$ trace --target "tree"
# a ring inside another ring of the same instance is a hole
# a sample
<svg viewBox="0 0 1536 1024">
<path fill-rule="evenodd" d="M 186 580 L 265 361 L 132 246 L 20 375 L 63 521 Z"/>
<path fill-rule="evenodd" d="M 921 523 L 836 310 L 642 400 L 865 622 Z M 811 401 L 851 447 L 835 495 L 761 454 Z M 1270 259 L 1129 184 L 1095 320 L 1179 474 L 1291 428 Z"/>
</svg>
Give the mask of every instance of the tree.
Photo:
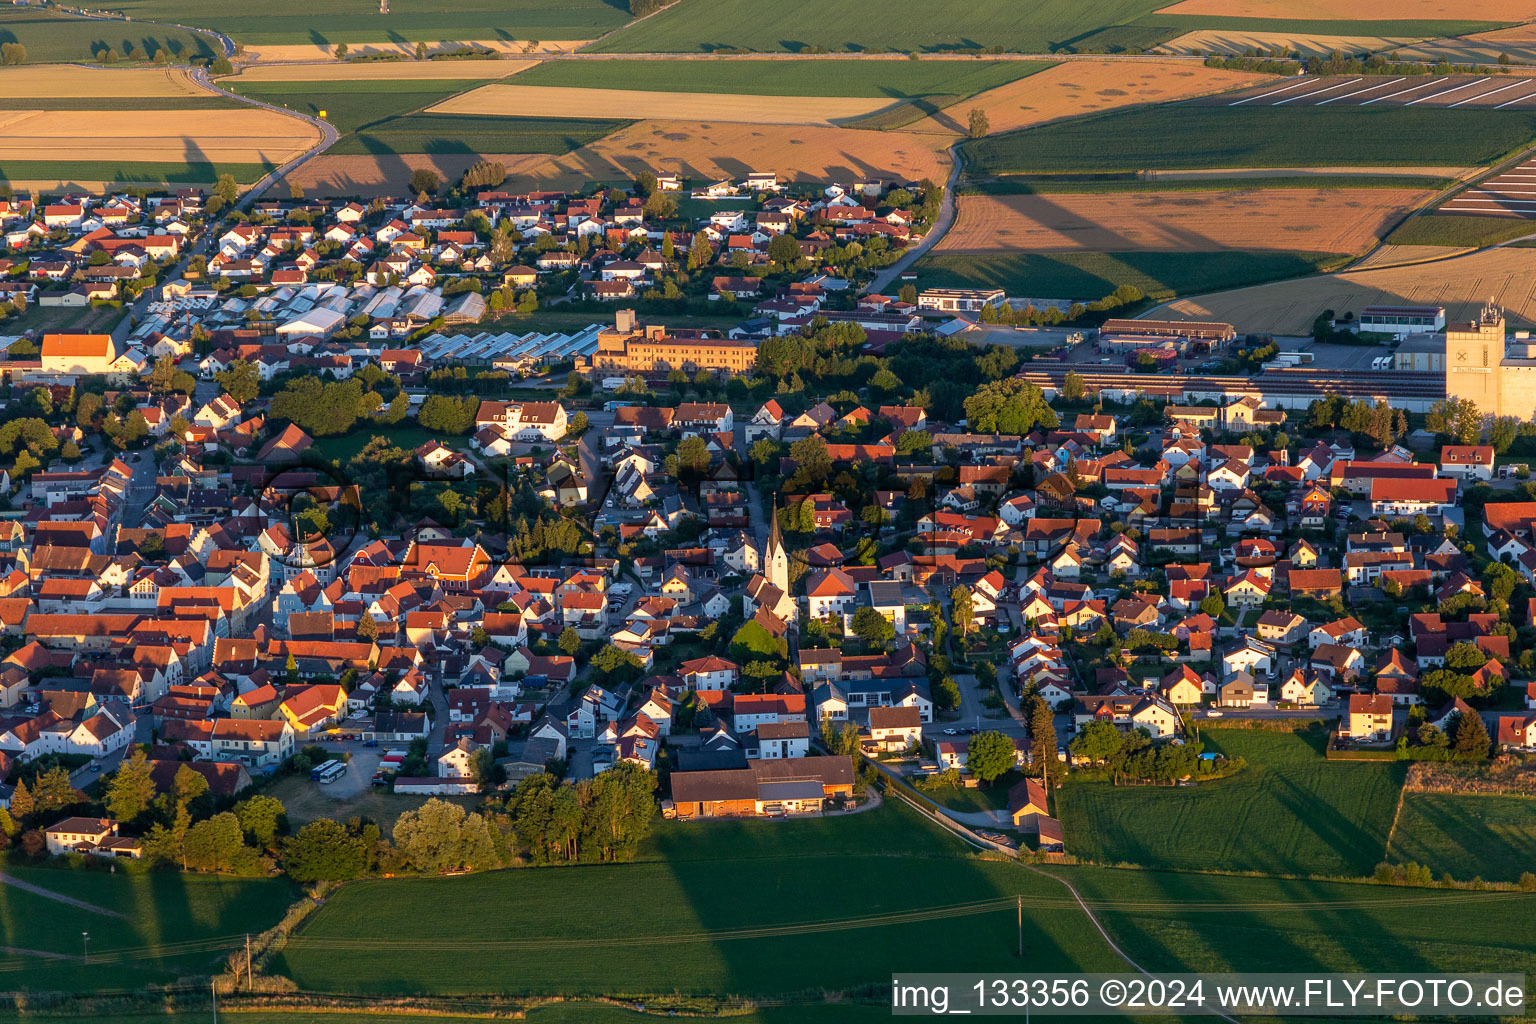
<svg viewBox="0 0 1536 1024">
<path fill-rule="evenodd" d="M 1046 402 L 1040 388 L 1019 378 L 1006 378 L 981 384 L 962 404 L 972 430 L 990 433 L 1013 434 L 1027 434 L 1037 426 L 1053 429 L 1059 425 L 1059 418 Z"/>
<path fill-rule="evenodd" d="M 105 806 L 109 816 L 123 822 L 132 822 L 149 808 L 156 795 L 156 788 L 146 756 L 142 751 L 135 751 L 132 756 L 121 764 L 106 787 Z"/>
<path fill-rule="evenodd" d="M 970 139 L 979 139 L 990 133 L 990 123 L 985 111 L 980 108 L 973 108 L 969 111 L 968 120 L 968 131 Z"/>
<path fill-rule="evenodd" d="M 1124 736 L 1113 723 L 1105 721 L 1094 721 L 1087 724 L 1071 745 L 1072 754 L 1077 758 L 1091 762 L 1108 762 L 1121 750 Z"/>
<path fill-rule="evenodd" d="M 940 681 L 934 692 L 934 700 L 940 710 L 950 711 L 958 709 L 962 700 L 962 695 L 957 684 L 953 678 L 945 676 Z"/>
<path fill-rule="evenodd" d="M 473 429 L 480 402 L 479 398 L 472 396 L 428 395 L 417 415 L 418 422 L 423 428 L 449 434 L 461 435 L 469 433 Z"/>
<path fill-rule="evenodd" d="M 84 795 L 74 788 L 70 780 L 68 771 L 61 766 L 57 766 L 38 776 L 34 781 L 31 796 L 35 813 L 44 813 L 62 809 L 84 801 Z"/>
<path fill-rule="evenodd" d="M 695 270 L 706 266 L 714 260 L 714 251 L 707 238 L 703 232 L 696 232 L 690 249 L 688 261 L 688 269 Z"/>
<path fill-rule="evenodd" d="M 334 55 L 337 60 L 342 60 L 346 58 L 349 50 L 348 44 L 343 42 L 337 44 L 334 49 Z"/>
<path fill-rule="evenodd" d="M 273 848 L 277 835 L 282 828 L 285 817 L 285 807 L 278 799 L 261 793 L 235 804 L 234 811 L 244 832 L 249 834 L 259 847 L 265 849 Z"/>
<path fill-rule="evenodd" d="M 580 648 L 581 639 L 576 630 L 570 626 L 566 626 L 559 635 L 558 642 L 559 649 L 567 655 L 574 656 Z"/>
<path fill-rule="evenodd" d="M 822 724 L 822 739 L 830 754 L 837 756 L 850 756 L 857 753 L 860 744 L 858 727 L 851 722 L 835 723 L 829 719 Z"/>
<path fill-rule="evenodd" d="M 1200 611 L 1214 619 L 1219 619 L 1225 611 L 1225 606 L 1222 596 L 1218 593 L 1213 591 L 1200 601 Z"/>
<path fill-rule="evenodd" d="M 19 820 L 24 819 L 36 812 L 36 806 L 30 791 L 24 780 L 19 780 L 15 787 L 10 805 L 8 809 L 12 816 Z"/>
<path fill-rule="evenodd" d="M 870 644 L 883 644 L 894 639 L 894 626 L 885 616 L 872 607 L 860 607 L 854 612 L 851 625 L 853 633 Z"/>
<path fill-rule="evenodd" d="M 678 468 L 682 473 L 697 476 L 707 472 L 711 459 L 707 444 L 701 437 L 693 436 L 683 440 L 678 446 L 676 451 Z"/>
<path fill-rule="evenodd" d="M 971 591 L 964 585 L 957 585 L 951 592 L 951 619 L 956 633 L 963 639 L 974 626 L 974 613 Z"/>
<path fill-rule="evenodd" d="M 426 873 L 438 873 L 466 868 L 494 867 L 498 860 L 496 846 L 485 818 L 478 813 L 467 813 L 462 806 L 433 798 L 416 810 L 403 813 L 395 823 L 392 834 L 395 846 L 404 864 L 414 870 Z"/>
<path fill-rule="evenodd" d="M 186 764 L 181 764 L 174 777 L 172 789 L 174 801 L 179 808 L 185 808 L 193 801 L 207 792 L 210 787 L 206 777 Z"/>
<path fill-rule="evenodd" d="M 8 65 L 17 65 L 25 63 L 28 55 L 24 44 L 8 42 L 0 45 L 0 63 Z"/>
<path fill-rule="evenodd" d="M 233 205 L 239 198 L 239 188 L 232 174 L 225 173 L 218 176 L 216 183 L 213 190 L 214 195 L 221 199 L 227 205 Z"/>
<path fill-rule="evenodd" d="M 436 192 L 441 187 L 442 179 L 437 172 L 429 168 L 418 168 L 412 171 L 409 181 L 410 190 L 414 193 L 424 193 L 431 194 Z"/>
<path fill-rule="evenodd" d="M 767 254 L 772 262 L 782 267 L 787 267 L 797 262 L 803 256 L 798 241 L 791 235 L 786 233 L 775 236 L 769 243 Z"/>
<path fill-rule="evenodd" d="M 1447 668 L 1460 672 L 1472 672 L 1486 664 L 1487 656 L 1472 642 L 1462 641 L 1450 645 L 1445 652 L 1444 663 Z"/>
<path fill-rule="evenodd" d="M 483 160 L 477 162 L 466 170 L 461 180 L 461 187 L 467 189 L 493 187 L 501 185 L 506 180 L 506 169 L 504 164 L 500 162 Z M 503 235 L 497 237 L 508 238 Z"/>
<path fill-rule="evenodd" d="M 227 57 L 221 55 L 213 60 L 210 66 L 210 72 L 215 76 L 227 76 L 233 74 L 233 65 Z M 210 215 L 216 211 L 209 210 Z"/>
<path fill-rule="evenodd" d="M 1069 371 L 1064 377 L 1062 396 L 1065 400 L 1074 402 L 1082 400 L 1086 395 L 1086 386 L 1083 376 L 1075 371 Z"/>
<path fill-rule="evenodd" d="M 1426 427 L 1435 433 L 1447 436 L 1456 443 L 1466 445 L 1475 444 L 1481 435 L 1482 417 L 1475 404 L 1468 399 L 1457 397 L 1449 397 L 1433 404 L 1426 416 Z"/>
<path fill-rule="evenodd" d="M 414 56 L 417 61 L 425 60 L 428 54 L 428 47 L 424 41 L 417 41 L 414 48 Z"/>
<path fill-rule="evenodd" d="M 1454 728 L 1453 744 L 1455 749 L 1463 758 L 1480 760 L 1489 757 L 1491 744 L 1490 738 L 1481 716 L 1475 713 L 1468 714 L 1464 713 L 1458 716 L 1458 720 Z"/>
<path fill-rule="evenodd" d="M 190 826 L 185 838 L 185 862 L 188 869 L 206 871 L 231 871 L 246 867 L 254 860 L 253 851 L 244 845 L 244 833 L 237 816 L 227 811 Z"/>
<path fill-rule="evenodd" d="M 1043 777 L 1052 771 L 1056 761 L 1057 738 L 1054 719 L 1054 712 L 1048 702 L 1036 694 L 1029 712 L 1030 732 L 1033 744 L 1033 755 Z"/>
<path fill-rule="evenodd" d="M 289 876 L 302 883 L 348 880 L 362 874 L 367 864 L 367 852 L 360 837 L 350 834 L 346 828 L 332 819 L 322 818 L 306 825 L 282 844 L 284 864 Z"/>
<path fill-rule="evenodd" d="M 289 185 L 289 192 L 291 200 L 298 201 L 304 199 L 304 191 L 302 186 L 296 181 L 291 181 Z"/>
<path fill-rule="evenodd" d="M 1012 740 L 1001 732 L 989 730 L 972 737 L 968 747 L 967 767 L 973 776 L 985 784 L 990 784 L 1013 768 L 1016 763 L 1016 749 Z"/>
</svg>

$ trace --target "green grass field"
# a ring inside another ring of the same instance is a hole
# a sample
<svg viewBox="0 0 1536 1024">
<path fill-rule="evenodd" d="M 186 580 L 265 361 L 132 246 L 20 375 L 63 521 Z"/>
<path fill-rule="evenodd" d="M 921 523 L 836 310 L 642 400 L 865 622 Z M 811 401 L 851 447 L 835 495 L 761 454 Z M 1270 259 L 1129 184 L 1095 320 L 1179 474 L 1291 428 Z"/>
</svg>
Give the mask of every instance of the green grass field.
<svg viewBox="0 0 1536 1024">
<path fill-rule="evenodd" d="M 365 43 L 458 40 L 589 40 L 624 25 L 630 19 L 624 0 L 476 0 L 448 5 L 425 0 L 392 0 L 389 16 L 377 15 L 377 4 L 330 0 L 270 0 L 253 9 L 236 6 L 212 8 L 191 0 L 116 0 L 113 7 L 135 17 L 210 26 L 248 44 Z"/>
<path fill-rule="evenodd" d="M 809 1003 L 775 1006 L 726 1017 L 730 1024 L 872 1024 L 891 1019 L 891 1009 L 883 1003 L 842 1002 L 837 1004 Z M 655 1021 L 658 1015 L 586 1000 L 534 1006 L 517 1019 L 536 1024 L 641 1024 Z M 400 1022 L 399 1011 L 318 1013 L 310 1010 L 232 1010 L 221 1004 L 220 1018 L 238 1024 L 378 1024 L 385 1021 Z M 135 1015 L 91 1015 L 91 1024 L 150 1024 L 157 1021 L 185 1021 L 189 1024 L 207 1024 L 209 1011 L 189 1008 L 179 1013 L 150 1013 Z M 423 1014 L 413 1011 L 406 1019 L 413 1024 L 484 1024 L 489 1019 L 481 1014 L 472 1016 Z M 20 1016 L 0 1013 L 0 1024 L 12 1024 L 65 1019 L 57 1016 L 28 1015 Z"/>
<path fill-rule="evenodd" d="M 638 864 L 498 872 L 462 878 L 368 881 L 349 884 L 329 900 L 285 950 L 285 965 L 300 986 L 336 991 L 415 992 L 789 994 L 887 983 L 892 971 L 910 968 L 916 955 L 928 971 L 1003 969 L 1014 962 L 1016 927 L 1011 896 L 1026 896 L 1026 927 L 1032 960 L 1039 968 L 1109 969 L 1114 956 L 1090 933 L 1060 887 L 1011 863 L 980 862 L 905 807 L 889 806 L 856 816 L 798 822 L 729 822 L 661 826 Z M 987 900 L 986 912 L 949 917 L 945 908 Z M 763 927 L 783 930 L 733 937 L 722 933 Z M 851 927 L 853 920 L 878 917 L 869 927 Z M 888 918 L 926 910 L 933 917 Z M 619 922 L 602 907 L 624 908 Z M 451 916 L 430 909 L 453 906 Z"/>
<path fill-rule="evenodd" d="M 1321 754 L 1322 733 L 1298 734 L 1207 728 L 1202 732 L 1208 748 L 1245 758 L 1249 766 L 1238 775 L 1188 788 L 1114 786 L 1107 783 L 1070 783 L 1059 790 L 1060 814 L 1074 854 L 1102 863 L 1126 862 L 1154 868 L 1248 870 L 1281 874 L 1365 876 L 1383 859 L 1387 836 L 1407 767 L 1396 762 L 1330 763 Z"/>
<path fill-rule="evenodd" d="M 126 56 L 128 43 L 132 44 L 139 59 L 145 60 L 158 49 L 164 49 L 175 62 L 185 62 L 193 57 L 214 57 L 214 45 L 209 37 L 180 28 L 135 22 L 78 18 L 34 8 L 18 8 L 0 13 L 0 42 L 21 42 L 27 49 L 27 63 L 89 61 L 96 51 L 112 48 Z M 196 18 L 189 18 L 186 23 L 196 23 Z"/>
<path fill-rule="evenodd" d="M 349 461 L 375 436 L 387 436 L 394 445 L 410 450 L 439 437 L 436 433 L 420 428 L 411 423 L 388 426 L 375 426 L 362 428 L 345 435 L 316 439 L 315 447 L 326 457 L 341 463 Z"/>
<path fill-rule="evenodd" d="M 66 955 L 68 960 L 0 953 L 0 988 L 82 992 L 141 988 L 148 984 L 172 982 L 184 974 L 203 974 L 221 965 L 225 954 L 243 941 L 244 933 L 261 931 L 278 921 L 297 893 L 287 881 L 193 875 L 61 870 L 6 864 L 5 873 L 24 881 L 126 916 L 119 918 L 80 909 L 10 886 L 0 886 L 0 945 Z M 90 933 L 90 962 L 82 963 L 82 930 Z"/>
<path fill-rule="evenodd" d="M 1122 284 L 1136 285 L 1151 299 L 1162 301 L 1183 294 L 1200 293 L 1304 275 L 1337 267 L 1348 260 L 1335 253 L 1227 252 L 1083 252 L 1043 254 L 925 254 L 914 267 L 921 287 L 1002 287 L 1012 296 L 1090 300 L 1100 298 Z"/>
<path fill-rule="evenodd" d="M 1384 166 L 1469 166 L 1489 164 L 1529 143 L 1536 134 L 1536 116 L 1529 112 L 1413 107 L 1380 108 L 1218 107 L 1196 104 L 1170 104 L 1107 113 L 969 141 L 963 147 L 968 172 L 974 175 L 1040 173 L 1101 172 L 1238 167 L 1297 167 L 1336 164 Z"/>
<path fill-rule="evenodd" d="M 1373 885 L 1087 868 L 1048 868 L 1073 882 L 1125 953 L 1149 971 L 1514 971 L 1528 972 L 1536 951 L 1536 894 L 1400 888 Z M 1066 821 L 1069 850 L 1075 830 Z"/>
<path fill-rule="evenodd" d="M 669 60 L 553 61 L 540 64 L 505 81 L 510 84 L 524 85 L 763 95 L 915 98 L 935 96 L 966 97 L 1054 66 L 1054 62 L 912 60 L 799 60 L 747 61 L 722 59 L 718 60 Z"/>
<path fill-rule="evenodd" d="M 1487 246 L 1536 233 L 1536 225 L 1524 218 L 1492 216 L 1475 216 L 1435 213 L 1411 218 L 1390 234 L 1384 241 L 1389 244 L 1446 246 L 1458 248 Z"/>
<path fill-rule="evenodd" d="M 458 93 L 483 85 L 486 81 L 440 80 L 379 80 L 357 81 L 242 81 L 237 77 L 220 83 L 233 92 L 312 116 L 325 110 L 327 120 L 344 134 L 425 108 Z"/>
<path fill-rule="evenodd" d="M 887 0 L 876 13 L 858 0 L 784 0 L 765 7 L 746 0 L 681 0 L 673 6 L 616 34 L 595 49 L 614 52 L 697 52 L 733 47 L 761 51 L 803 51 L 818 45 L 837 52 L 879 48 L 930 52 L 1000 45 L 1013 52 L 1045 53 L 1072 49 L 1083 39 L 1098 31 L 1130 22 L 1166 4 L 1159 0 L 1038 0 L 1032 3 L 976 3 L 971 0 Z"/>
<path fill-rule="evenodd" d="M 254 183 L 273 167 L 261 164 L 163 163 L 91 161 L 30 161 L 0 160 L 0 181 L 37 181 L 56 180 L 67 182 L 129 184 L 214 183 L 220 174 L 230 173 L 242 184 Z"/>
<path fill-rule="evenodd" d="M 1390 859 L 1394 862 L 1415 862 L 1427 865 L 1438 876 L 1446 872 L 1462 882 L 1478 876 L 1488 881 L 1517 881 L 1524 871 L 1536 871 L 1536 801 L 1519 797 L 1428 793 L 1407 793 L 1391 838 Z"/>
<path fill-rule="evenodd" d="M 629 122 L 615 121 L 463 115 L 414 114 L 383 120 L 342 139 L 327 152 L 334 154 L 518 154 L 539 153 L 555 155 L 566 153 L 624 127 Z"/>
</svg>

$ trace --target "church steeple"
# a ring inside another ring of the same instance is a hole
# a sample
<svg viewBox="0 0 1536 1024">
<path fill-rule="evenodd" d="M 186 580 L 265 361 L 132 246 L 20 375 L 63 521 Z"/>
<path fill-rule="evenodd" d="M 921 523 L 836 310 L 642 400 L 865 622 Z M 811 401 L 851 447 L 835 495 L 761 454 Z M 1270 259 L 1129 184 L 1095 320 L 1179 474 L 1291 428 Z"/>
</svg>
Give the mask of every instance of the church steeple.
<svg viewBox="0 0 1536 1024">
<path fill-rule="evenodd" d="M 764 573 L 769 583 L 785 594 L 789 594 L 789 578 L 787 553 L 784 545 L 779 521 L 777 504 L 775 502 L 771 515 L 770 533 L 764 557 Z"/>
</svg>

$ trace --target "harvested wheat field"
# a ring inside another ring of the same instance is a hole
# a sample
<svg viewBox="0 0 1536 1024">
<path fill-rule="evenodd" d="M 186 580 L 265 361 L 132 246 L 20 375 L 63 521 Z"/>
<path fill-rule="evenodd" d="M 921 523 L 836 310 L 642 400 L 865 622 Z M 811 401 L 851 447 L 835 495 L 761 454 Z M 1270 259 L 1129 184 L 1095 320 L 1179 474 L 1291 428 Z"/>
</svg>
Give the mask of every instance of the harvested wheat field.
<svg viewBox="0 0 1536 1024">
<path fill-rule="evenodd" d="M 613 182 L 627 180 L 640 170 L 675 172 L 696 179 L 738 178 L 751 167 L 772 167 L 782 178 L 820 182 L 880 176 L 917 180 L 927 177 L 942 182 L 949 172 L 950 135 L 919 135 L 903 132 L 876 133 L 840 128 L 642 121 L 560 157 L 537 154 L 487 154 L 355 156 L 323 155 L 297 168 L 292 179 L 315 195 L 374 195 L 399 191 L 413 169 L 429 166 L 451 181 L 480 158 L 501 162 L 509 172 L 508 187 L 576 188 L 593 181 Z"/>
<path fill-rule="evenodd" d="M 465 47 L 494 50 L 507 59 L 547 53 L 572 52 L 591 40 L 568 40 L 540 41 L 531 48 L 528 40 L 480 40 L 446 41 L 428 45 L 430 52 L 444 52 Z M 335 61 L 334 51 L 335 43 L 347 41 L 331 38 L 325 43 L 293 44 L 250 44 L 241 59 L 248 62 Z M 414 60 L 414 42 L 349 42 L 348 55 L 394 54 Z M 483 60 L 437 60 L 423 63 L 439 68 L 448 65 L 466 64 L 470 65 L 485 64 Z M 447 78 L 456 76 L 432 73 L 429 78 Z M 310 74 L 305 74 L 302 80 L 312 80 Z M 491 77 L 483 74 L 472 77 Z M 402 61 L 381 63 L 408 63 Z"/>
<path fill-rule="evenodd" d="M 1308 333 L 1314 320 L 1325 309 L 1356 312 L 1369 305 L 1444 305 L 1448 319 L 1470 319 L 1489 298 L 1504 309 L 1513 324 L 1524 327 L 1536 324 L 1536 250 L 1508 247 L 1403 267 L 1358 270 L 1232 290 L 1173 302 L 1148 314 L 1171 319 L 1219 320 L 1236 324 L 1239 330 L 1294 335 Z"/>
<path fill-rule="evenodd" d="M 1381 189 L 1245 189 L 1241 190 L 991 196 L 960 196 L 958 222 L 937 246 L 938 251 L 981 253 L 1007 251 L 1209 251 L 1226 249 L 1356 253 L 1365 251 L 1412 209 L 1429 198 L 1428 191 Z"/>
<path fill-rule="evenodd" d="M 1069 117 L 1139 104 L 1165 102 L 1274 81 L 1273 76 L 1208 68 L 1186 64 L 1086 60 L 1066 62 L 1036 74 L 987 91 L 905 127 L 903 131 L 967 133 L 969 110 L 979 108 L 986 112 L 992 133 L 1002 132 Z"/>
<path fill-rule="evenodd" d="M 538 64 L 537 60 L 502 59 L 498 60 L 415 61 L 263 65 L 253 65 L 245 68 L 234 78 L 223 82 L 313 81 L 479 80 L 506 77 Z"/>
<path fill-rule="evenodd" d="M 1440 20 L 1496 22 L 1518 22 L 1536 19 L 1536 0 L 1183 0 L 1156 13 L 1182 15 L 1297 20 L 1345 21 L 1352 20 Z"/>
<path fill-rule="evenodd" d="M 523 116 L 553 116 L 583 118 L 654 118 L 759 124 L 831 125 L 833 121 L 859 117 L 893 104 L 890 98 L 839 98 L 640 91 L 591 88 L 524 86 L 498 83 L 486 85 L 427 108 L 427 113 Z"/>
<path fill-rule="evenodd" d="M 305 151 L 318 140 L 318 132 L 304 121 L 266 110 L 158 110 L 151 115 L 127 116 L 121 111 L 7 111 L 0 126 L 0 159 L 18 160 L 225 163 L 281 163 Z"/>
<path fill-rule="evenodd" d="M 1362 35 L 1339 35 L 1302 32 L 1203 29 L 1186 33 L 1155 48 L 1154 52 L 1174 54 L 1244 53 L 1251 49 L 1272 50 L 1277 48 L 1298 51 L 1305 57 L 1315 56 L 1326 57 L 1336 50 L 1352 53 L 1398 50 L 1420 41 L 1423 37 Z"/>
<path fill-rule="evenodd" d="M 186 68 L 157 68 L 103 69 L 61 64 L 11 67 L 0 69 L 0 95 L 12 100 L 32 98 L 49 99 L 108 97 L 145 98 L 205 97 L 211 93 L 191 82 Z"/>
<path fill-rule="evenodd" d="M 1502 55 L 1506 54 L 1519 63 L 1536 63 L 1536 25 L 1521 25 L 1508 28 L 1454 38 L 1430 40 L 1401 49 L 1402 58 L 1414 60 L 1446 61 L 1454 63 L 1495 62 Z"/>
<path fill-rule="evenodd" d="M 330 155 L 324 154 L 306 162 L 276 185 L 276 191 L 281 191 L 290 183 L 297 183 L 311 196 L 354 196 L 368 197 L 399 194 L 407 187 L 412 171 L 422 168 L 433 169 L 446 181 L 456 181 L 471 166 L 482 159 L 500 162 L 510 168 L 520 162 L 547 160 L 543 155 L 533 157 L 523 154 L 476 154 Z"/>
</svg>

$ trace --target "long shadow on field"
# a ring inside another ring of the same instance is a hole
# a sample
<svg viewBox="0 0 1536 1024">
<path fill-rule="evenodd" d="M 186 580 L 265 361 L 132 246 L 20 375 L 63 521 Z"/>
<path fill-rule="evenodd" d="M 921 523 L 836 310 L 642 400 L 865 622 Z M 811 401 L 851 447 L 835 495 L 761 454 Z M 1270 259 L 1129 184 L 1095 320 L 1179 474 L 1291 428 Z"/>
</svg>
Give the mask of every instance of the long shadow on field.
<svg viewBox="0 0 1536 1024">
<path fill-rule="evenodd" d="M 710 931 L 821 922 L 826 928 L 764 938 L 715 940 L 696 948 L 715 964 L 707 987 L 714 993 L 759 996 L 835 991 L 863 993 L 889 985 L 894 974 L 925 971 L 1016 971 L 1026 969 L 1085 970 L 1078 951 L 1065 949 L 1061 939 L 1075 934 L 1063 924 L 1064 910 L 1031 908 L 1030 894 L 1061 895 L 1014 864 L 979 861 L 962 844 L 902 805 L 890 805 L 849 816 L 783 821 L 703 820 L 669 829 L 662 850 L 679 892 L 686 894 L 700 927 Z M 848 919 L 937 909 L 991 900 L 986 912 L 857 928 L 848 926 Z M 1019 931 L 1012 897 L 1025 894 L 1024 961 L 1017 957 Z"/>
</svg>

